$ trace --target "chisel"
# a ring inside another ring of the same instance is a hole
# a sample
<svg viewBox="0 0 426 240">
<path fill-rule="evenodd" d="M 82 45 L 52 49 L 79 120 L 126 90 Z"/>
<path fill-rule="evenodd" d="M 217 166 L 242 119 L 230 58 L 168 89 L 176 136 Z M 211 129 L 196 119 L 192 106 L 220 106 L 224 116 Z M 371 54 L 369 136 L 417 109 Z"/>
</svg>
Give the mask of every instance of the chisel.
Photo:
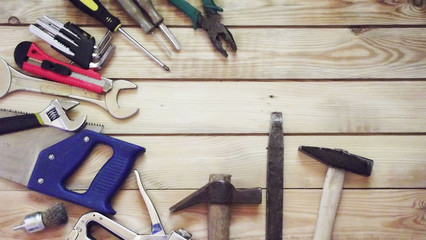
<svg viewBox="0 0 426 240">
<path fill-rule="evenodd" d="M 141 50 L 146 53 L 149 57 L 157 63 L 167 71 L 170 71 L 170 69 L 153 55 L 138 42 L 122 29 L 121 25 L 121 21 L 110 13 L 98 0 L 70 0 L 70 2 L 82 11 L 99 21 L 107 28 L 111 31 L 115 32 L 118 31 L 126 37 L 130 41 Z"/>
<path fill-rule="evenodd" d="M 283 212 L 283 186 L 284 181 L 283 176 L 284 176 L 283 169 L 284 171 L 283 160 L 284 162 L 283 153 L 284 148 L 283 137 L 283 120 L 281 112 L 274 112 L 271 116 L 271 122 L 267 152 L 267 178 L 266 201 L 266 240 L 282 240 Z"/>
</svg>

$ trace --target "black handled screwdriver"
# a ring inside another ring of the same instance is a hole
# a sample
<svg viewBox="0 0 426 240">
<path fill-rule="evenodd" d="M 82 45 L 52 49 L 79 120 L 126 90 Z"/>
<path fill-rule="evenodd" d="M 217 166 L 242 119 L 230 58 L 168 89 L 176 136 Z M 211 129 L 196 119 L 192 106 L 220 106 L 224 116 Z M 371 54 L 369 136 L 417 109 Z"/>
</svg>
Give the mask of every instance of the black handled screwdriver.
<svg viewBox="0 0 426 240">
<path fill-rule="evenodd" d="M 153 60 L 166 70 L 170 72 L 170 69 L 153 55 L 139 43 L 134 39 L 126 32 L 122 29 L 121 25 L 121 21 L 110 13 L 98 0 L 70 0 L 71 3 L 82 11 L 99 21 L 108 29 L 114 32 L 118 31 L 126 37 L 130 41 L 140 49 L 143 51 Z"/>
</svg>

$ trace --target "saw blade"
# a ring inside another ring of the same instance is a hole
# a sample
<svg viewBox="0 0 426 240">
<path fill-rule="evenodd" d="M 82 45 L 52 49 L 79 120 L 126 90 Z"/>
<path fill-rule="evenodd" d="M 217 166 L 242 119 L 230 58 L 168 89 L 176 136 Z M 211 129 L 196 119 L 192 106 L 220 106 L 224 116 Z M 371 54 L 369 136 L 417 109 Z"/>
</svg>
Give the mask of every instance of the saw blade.
<svg viewBox="0 0 426 240">
<path fill-rule="evenodd" d="M 23 185 L 27 186 L 29 180 L 40 152 L 45 149 L 75 134 L 76 133 L 63 131 L 59 129 L 50 127 L 42 127 L 8 134 L 0 135 L 0 167 L 0 177 L 19 183 Z M 85 128 L 100 133 L 103 127 L 100 125 L 87 124 Z M 24 114 L 8 111 L 3 111 L 0 111 L 0 118 Z"/>
</svg>

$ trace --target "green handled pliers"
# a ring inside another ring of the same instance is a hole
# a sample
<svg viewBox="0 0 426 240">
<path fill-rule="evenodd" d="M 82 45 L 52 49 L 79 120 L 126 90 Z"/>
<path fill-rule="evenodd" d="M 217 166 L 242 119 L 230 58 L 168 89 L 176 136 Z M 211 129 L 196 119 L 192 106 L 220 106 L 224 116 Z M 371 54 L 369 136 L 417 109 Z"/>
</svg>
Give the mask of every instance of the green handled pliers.
<svg viewBox="0 0 426 240">
<path fill-rule="evenodd" d="M 199 26 L 206 31 L 213 45 L 222 55 L 226 57 L 228 56 L 227 52 L 223 48 L 219 37 L 223 37 L 224 40 L 230 44 L 231 48 L 235 51 L 237 50 L 236 44 L 232 35 L 225 25 L 220 22 L 220 16 L 217 11 L 223 12 L 223 9 L 217 6 L 214 2 L 214 0 L 203 0 L 203 6 L 205 13 L 206 17 L 203 16 L 200 11 L 184 0 L 169 0 L 169 1 L 192 19 L 194 29 L 197 29 Z"/>
</svg>

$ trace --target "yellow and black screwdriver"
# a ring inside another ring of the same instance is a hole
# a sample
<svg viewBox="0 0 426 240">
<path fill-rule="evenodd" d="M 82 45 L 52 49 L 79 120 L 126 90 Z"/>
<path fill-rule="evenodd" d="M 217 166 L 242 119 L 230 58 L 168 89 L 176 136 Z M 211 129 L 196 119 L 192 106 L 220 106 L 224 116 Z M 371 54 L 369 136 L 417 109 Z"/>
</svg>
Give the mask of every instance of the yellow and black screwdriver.
<svg viewBox="0 0 426 240">
<path fill-rule="evenodd" d="M 108 11 L 98 0 L 70 0 L 70 2 L 82 11 L 99 21 L 107 28 L 111 31 L 115 32 L 118 31 L 126 37 L 130 41 L 140 49 L 143 51 L 153 60 L 166 70 L 169 71 L 171 70 L 163 63 L 159 60 L 146 49 L 126 32 L 122 29 L 121 25 L 121 21 L 110 13 Z"/>
</svg>

